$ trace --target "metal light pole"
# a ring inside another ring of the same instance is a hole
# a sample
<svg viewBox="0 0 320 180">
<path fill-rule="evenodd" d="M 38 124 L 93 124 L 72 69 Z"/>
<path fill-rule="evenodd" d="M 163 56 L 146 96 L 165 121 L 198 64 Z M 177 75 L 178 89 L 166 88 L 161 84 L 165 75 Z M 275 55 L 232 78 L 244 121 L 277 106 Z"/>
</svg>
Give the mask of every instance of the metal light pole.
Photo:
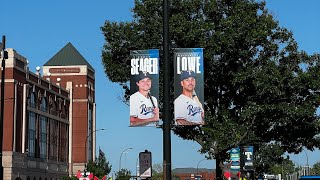
<svg viewBox="0 0 320 180">
<path fill-rule="evenodd" d="M 308 164 L 305 164 L 309 167 L 308 155 L 306 150 L 305 149 L 301 149 L 305 152 L 306 156 L 306 163 Z"/>
<path fill-rule="evenodd" d="M 205 160 L 206 160 L 208 159 L 203 159 L 199 161 L 197 165 L 197 175 L 199 175 L 198 171 L 198 167 L 201 162 Z"/>
<path fill-rule="evenodd" d="M 138 164 L 139 158 L 139 157 L 138 155 L 136 162 L 136 180 L 137 180 L 140 175 L 139 173 L 140 169 L 138 168 L 140 168 Z"/>
<path fill-rule="evenodd" d="M 306 168 L 304 168 L 305 170 L 305 174 L 307 175 L 311 174 L 309 172 L 309 164 L 307 151 L 305 149 L 301 149 L 305 152 L 306 156 L 306 161 L 307 165 L 306 163 Z"/>
<path fill-rule="evenodd" d="M 172 117 L 170 99 L 170 75 L 171 69 L 169 57 L 170 42 L 169 33 L 169 0 L 163 0 L 163 57 L 164 61 L 163 80 L 163 179 L 166 180 L 171 180 L 171 123 Z"/>
<path fill-rule="evenodd" d="M 121 162 L 122 154 L 126 151 L 134 148 L 129 147 L 131 148 L 128 148 L 122 151 L 121 156 L 120 154 L 119 167 L 119 173 L 121 169 Z"/>
<path fill-rule="evenodd" d="M 102 129 L 104 128 L 100 129 L 99 129 L 92 131 L 91 132 L 86 138 L 85 145 L 85 173 L 87 169 L 87 152 L 88 154 L 87 149 L 87 141 L 90 136 L 95 132 L 105 130 L 107 129 Z"/>
<path fill-rule="evenodd" d="M 0 121 L 0 178 L 3 179 L 3 169 L 2 160 L 3 152 L 2 154 L 3 144 L 3 130 L 4 112 L 4 94 L 5 76 L 5 60 L 6 56 L 5 45 L 6 45 L 5 40 L 5 36 L 2 36 L 2 48 L 1 52 L 2 58 L 2 65 L 1 82 L 1 109 L 0 114 L 1 112 Z"/>
</svg>

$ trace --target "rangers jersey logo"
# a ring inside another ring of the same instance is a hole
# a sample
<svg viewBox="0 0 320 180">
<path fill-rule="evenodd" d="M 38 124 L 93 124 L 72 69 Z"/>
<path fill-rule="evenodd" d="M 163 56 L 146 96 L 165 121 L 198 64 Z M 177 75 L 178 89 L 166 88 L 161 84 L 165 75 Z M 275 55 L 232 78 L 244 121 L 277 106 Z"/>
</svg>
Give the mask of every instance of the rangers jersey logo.
<svg viewBox="0 0 320 180">
<path fill-rule="evenodd" d="M 201 108 L 197 106 L 195 107 L 191 104 L 187 106 L 188 114 L 188 115 L 193 116 L 194 116 L 199 113 L 200 115 L 201 111 Z"/>
<path fill-rule="evenodd" d="M 147 107 L 147 105 L 146 104 L 142 104 L 140 107 L 141 111 L 140 110 L 140 114 L 145 115 L 149 115 L 147 114 L 153 113 L 154 109 L 153 107 Z"/>
</svg>

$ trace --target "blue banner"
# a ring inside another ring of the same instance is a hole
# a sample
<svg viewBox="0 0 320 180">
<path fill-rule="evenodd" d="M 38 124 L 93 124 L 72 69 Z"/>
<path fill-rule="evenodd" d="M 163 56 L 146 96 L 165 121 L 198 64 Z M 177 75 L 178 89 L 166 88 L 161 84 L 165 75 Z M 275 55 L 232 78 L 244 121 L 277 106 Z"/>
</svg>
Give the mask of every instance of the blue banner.
<svg viewBox="0 0 320 180">
<path fill-rule="evenodd" d="M 204 120 L 204 111 L 203 107 L 204 99 L 204 83 L 203 48 L 178 48 L 174 50 L 174 111 L 174 115 L 175 125 L 203 125 L 205 121 Z"/>
<path fill-rule="evenodd" d="M 238 147 L 236 148 L 234 148 L 230 150 L 230 157 L 231 165 L 230 167 L 231 171 L 240 171 L 240 148 Z"/>
<path fill-rule="evenodd" d="M 134 50 L 130 52 L 131 57 L 130 62 L 131 66 L 130 87 L 130 126 L 153 126 L 158 125 L 159 121 L 159 110 L 158 106 L 159 92 L 159 49 L 151 49 L 149 50 Z"/>
</svg>

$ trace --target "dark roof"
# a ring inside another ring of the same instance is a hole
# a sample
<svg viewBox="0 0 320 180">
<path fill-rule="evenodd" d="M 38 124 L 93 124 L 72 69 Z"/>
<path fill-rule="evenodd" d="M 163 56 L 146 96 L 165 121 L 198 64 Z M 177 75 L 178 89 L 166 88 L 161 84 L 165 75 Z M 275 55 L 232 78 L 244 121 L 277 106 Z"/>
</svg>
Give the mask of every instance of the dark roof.
<svg viewBox="0 0 320 180">
<path fill-rule="evenodd" d="M 46 66 L 63 66 L 80 65 L 86 65 L 93 70 L 95 69 L 86 61 L 86 60 L 70 42 L 65 46 L 56 54 L 47 62 L 43 65 Z"/>
</svg>

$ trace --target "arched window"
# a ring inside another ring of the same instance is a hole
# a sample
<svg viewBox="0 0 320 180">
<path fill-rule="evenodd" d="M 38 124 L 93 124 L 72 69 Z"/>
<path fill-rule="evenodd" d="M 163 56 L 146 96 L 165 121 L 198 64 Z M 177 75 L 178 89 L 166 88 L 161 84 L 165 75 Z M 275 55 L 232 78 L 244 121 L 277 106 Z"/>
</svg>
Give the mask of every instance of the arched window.
<svg viewBox="0 0 320 180">
<path fill-rule="evenodd" d="M 28 156 L 33 157 L 35 157 L 35 153 L 36 139 L 36 114 L 33 112 L 29 111 L 28 128 Z"/>
<path fill-rule="evenodd" d="M 30 102 L 29 106 L 33 108 L 37 107 L 36 106 L 36 96 L 34 92 L 33 91 L 30 95 L 30 101 L 28 102 Z"/>
<path fill-rule="evenodd" d="M 68 120 L 69 114 L 67 106 L 65 104 L 64 108 L 65 118 L 66 119 Z"/>
<path fill-rule="evenodd" d="M 44 112 L 47 112 L 47 102 L 45 97 L 42 97 L 41 101 L 40 110 Z"/>
<path fill-rule="evenodd" d="M 91 83 L 89 81 L 88 86 L 88 95 L 90 102 L 92 100 L 91 95 L 91 91 L 92 91 L 91 87 Z"/>
<path fill-rule="evenodd" d="M 43 116 L 40 116 L 40 158 L 42 159 L 46 159 L 47 157 L 47 117 Z"/>
<path fill-rule="evenodd" d="M 51 108 L 51 114 L 53 115 L 57 115 L 57 103 L 55 102 L 53 102 Z"/>
</svg>

